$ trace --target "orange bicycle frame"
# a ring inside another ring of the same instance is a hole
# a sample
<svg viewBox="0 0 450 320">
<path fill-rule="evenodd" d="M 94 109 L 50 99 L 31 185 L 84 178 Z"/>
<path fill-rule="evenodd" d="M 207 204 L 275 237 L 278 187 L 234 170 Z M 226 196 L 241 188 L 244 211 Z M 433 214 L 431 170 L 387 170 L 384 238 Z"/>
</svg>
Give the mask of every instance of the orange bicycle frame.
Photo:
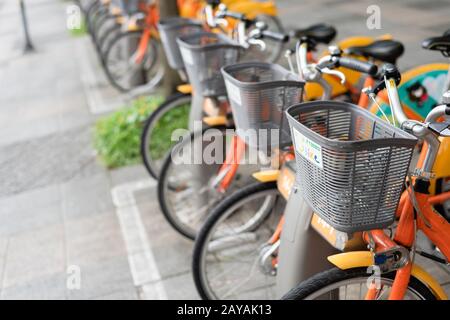
<svg viewBox="0 0 450 320">
<path fill-rule="evenodd" d="M 149 42 L 152 36 L 152 29 L 154 29 L 156 25 L 157 21 L 159 21 L 159 15 L 157 6 L 154 4 L 150 4 L 146 9 L 145 26 L 141 37 L 139 42 L 135 59 L 136 64 L 141 64 L 146 53 Z"/>
<path fill-rule="evenodd" d="M 408 192 L 414 192 L 417 202 L 418 207 L 421 213 L 414 214 L 414 207 L 410 201 L 404 201 L 403 205 L 397 209 L 401 211 L 398 215 L 401 217 L 394 236 L 394 240 L 392 240 L 381 230 L 377 230 L 365 232 L 364 239 L 369 243 L 369 232 L 376 245 L 377 250 L 386 250 L 394 247 L 400 244 L 408 248 L 413 247 L 416 232 L 415 227 L 416 220 L 417 230 L 421 230 L 440 250 L 448 260 L 450 257 L 450 223 L 433 209 L 431 204 L 443 199 L 450 199 L 450 192 L 436 196 L 430 196 L 430 195 L 412 191 L 410 186 Z M 410 262 L 398 270 L 396 274 L 389 298 L 391 300 L 396 300 L 403 299 L 409 283 L 411 273 L 412 263 Z M 366 295 L 366 299 L 373 299 L 377 295 L 373 293 L 375 289 L 371 288 Z"/>
</svg>

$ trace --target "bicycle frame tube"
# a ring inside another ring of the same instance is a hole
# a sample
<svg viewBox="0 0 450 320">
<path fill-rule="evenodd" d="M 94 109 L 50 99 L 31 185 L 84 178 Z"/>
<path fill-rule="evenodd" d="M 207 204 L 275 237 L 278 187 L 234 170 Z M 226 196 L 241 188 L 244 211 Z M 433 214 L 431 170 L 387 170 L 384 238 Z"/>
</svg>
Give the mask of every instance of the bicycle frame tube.
<svg viewBox="0 0 450 320">
<path fill-rule="evenodd" d="M 246 145 L 244 141 L 235 134 L 232 138 L 230 151 L 227 155 L 224 163 L 221 167 L 218 174 L 219 177 L 224 170 L 228 170 L 226 174 L 220 183 L 219 188 L 219 192 L 225 192 L 228 188 L 232 181 L 239 167 L 240 161 L 246 149 Z"/>
<path fill-rule="evenodd" d="M 369 105 L 369 99 L 368 95 L 364 94 L 360 94 L 360 98 L 359 99 L 358 104 L 360 107 L 367 108 Z M 372 87 L 374 86 L 375 82 L 373 78 L 369 76 L 368 75 L 365 79 L 363 86 L 363 88 L 367 88 Z"/>
<path fill-rule="evenodd" d="M 149 42 L 151 40 L 152 34 L 152 28 L 155 26 L 156 20 L 155 21 L 156 13 L 157 8 L 153 5 L 148 6 L 148 11 L 145 20 L 145 26 L 140 40 L 138 46 L 135 59 L 136 64 L 141 64 L 146 53 Z"/>
<path fill-rule="evenodd" d="M 370 233 L 375 243 L 378 250 L 386 250 L 395 247 L 399 243 L 406 247 L 413 247 L 416 232 L 415 227 L 415 221 L 417 224 L 417 229 L 422 231 L 440 250 L 448 260 L 450 257 L 450 224 L 440 215 L 434 211 L 430 204 L 430 196 L 426 194 L 414 192 L 418 206 L 423 216 L 420 214 L 414 215 L 414 209 L 410 202 L 407 202 L 402 211 L 401 217 L 393 241 L 381 230 L 375 230 L 365 233 L 364 239 L 369 242 L 368 233 Z M 407 289 L 412 269 L 412 263 L 410 262 L 397 271 L 396 275 L 389 299 L 392 300 L 398 300 L 403 298 Z M 375 298 L 374 292 L 369 292 L 366 298 Z"/>
<path fill-rule="evenodd" d="M 364 238 L 369 244 L 372 239 L 375 243 L 375 248 L 383 250 L 393 248 L 400 244 L 407 248 L 413 247 L 416 236 L 416 228 L 421 231 L 437 246 L 448 260 L 450 257 L 450 224 L 439 214 L 432 207 L 430 197 L 428 190 L 416 191 L 410 186 L 407 191 L 411 194 L 412 199 L 409 202 L 407 196 L 403 195 L 401 199 L 402 204 L 399 210 L 401 211 L 399 223 L 396 230 L 393 241 L 381 230 L 371 231 L 365 234 Z M 427 127 L 419 125 L 410 128 L 417 137 L 421 137 L 425 139 L 429 145 L 422 166 L 422 170 L 429 172 L 433 167 L 436 155 L 439 149 L 439 141 L 436 136 L 429 131 Z M 412 269 L 412 263 L 409 262 L 397 271 L 393 286 L 389 298 L 391 300 L 403 299 L 407 289 Z M 408 119 L 403 112 L 398 96 L 396 85 L 394 79 L 385 79 L 389 99 L 394 116 L 402 126 Z M 425 121 L 435 121 L 442 112 L 437 107 L 435 112 L 430 113 Z M 413 199 L 415 199 L 417 207 L 417 213 L 414 212 Z M 373 292 L 369 292 L 366 298 L 375 296 Z M 372 235 L 369 240 L 368 234 Z"/>
</svg>

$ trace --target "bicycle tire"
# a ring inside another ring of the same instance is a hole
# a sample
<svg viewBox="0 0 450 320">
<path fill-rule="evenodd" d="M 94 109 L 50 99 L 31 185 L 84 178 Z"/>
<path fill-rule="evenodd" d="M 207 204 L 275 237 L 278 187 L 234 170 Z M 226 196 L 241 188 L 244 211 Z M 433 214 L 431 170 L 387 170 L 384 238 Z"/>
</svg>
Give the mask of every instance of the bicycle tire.
<svg viewBox="0 0 450 320">
<path fill-rule="evenodd" d="M 166 186 L 170 186 L 168 180 L 170 178 L 169 173 L 172 166 L 174 166 L 173 160 L 171 154 L 174 148 L 179 148 L 183 146 L 183 144 L 194 139 L 199 136 L 203 136 L 206 131 L 211 128 L 206 128 L 199 132 L 192 132 L 189 136 L 189 141 L 186 137 L 182 142 L 177 143 L 171 150 L 171 152 L 165 159 L 160 172 L 157 189 L 158 200 L 161 211 L 168 222 L 176 231 L 185 237 L 189 239 L 194 240 L 196 236 L 198 231 L 184 224 L 180 220 L 177 216 L 177 212 L 173 212 L 170 208 L 170 206 L 167 202 L 166 195 Z M 225 132 L 226 128 L 225 126 L 219 126 L 215 128 L 221 131 Z"/>
<path fill-rule="evenodd" d="M 99 6 L 99 2 L 100 1 L 96 0 L 89 4 L 85 11 L 86 23 L 87 30 L 90 34 L 90 18 L 97 6 Z"/>
<path fill-rule="evenodd" d="M 99 32 L 104 23 L 110 19 L 111 19 L 114 17 L 110 15 L 109 12 L 107 12 L 102 14 L 98 17 L 98 19 L 93 22 L 93 37 L 95 46 L 97 50 L 98 51 L 100 47 L 99 40 Z"/>
<path fill-rule="evenodd" d="M 121 26 L 116 24 L 109 27 L 98 40 L 99 46 L 98 53 L 99 53 L 102 64 L 104 64 L 104 58 L 110 42 L 114 40 L 121 32 Z"/>
<path fill-rule="evenodd" d="M 326 287 L 337 283 L 346 281 L 357 278 L 368 277 L 367 268 L 355 268 L 344 270 L 337 268 L 333 268 L 317 274 L 301 283 L 287 293 L 281 298 L 284 300 L 303 300 Z M 426 300 L 434 300 L 437 298 L 428 287 L 416 278 L 411 276 L 408 289 L 409 288 L 420 295 Z M 380 275 L 382 280 L 384 278 L 392 281 L 395 277 L 396 271 Z"/>
<path fill-rule="evenodd" d="M 106 75 L 111 84 L 117 89 L 122 92 L 128 92 L 140 86 L 144 86 L 150 82 L 146 77 L 146 72 L 150 72 L 154 67 L 160 67 L 163 65 L 157 62 L 160 57 L 160 55 L 158 51 L 159 47 L 157 42 L 153 39 L 150 40 L 148 45 L 153 51 L 154 56 L 155 54 L 155 59 L 152 59 L 151 66 L 148 70 L 144 70 L 142 65 L 137 72 L 141 72 L 144 79 L 142 84 L 136 84 L 126 87 L 119 83 L 112 73 L 108 64 L 109 55 L 110 56 L 115 45 L 124 38 L 129 37 L 141 36 L 143 31 L 132 31 L 119 34 L 109 45 L 104 56 L 104 67 Z M 150 79 L 153 81 L 152 88 L 158 84 L 162 78 L 162 75 L 158 74 L 154 77 L 160 77 L 160 79 L 156 78 L 156 80 Z M 150 90 L 151 88 L 146 88 Z"/>
<path fill-rule="evenodd" d="M 227 213 L 230 208 L 239 202 L 244 202 L 245 198 L 250 196 L 254 196 L 259 193 L 264 193 L 268 191 L 278 191 L 276 182 L 270 182 L 262 183 L 258 182 L 249 185 L 235 192 L 221 201 L 217 206 L 213 208 L 205 221 L 196 238 L 193 251 L 192 270 L 193 278 L 197 291 L 203 300 L 217 299 L 211 292 L 206 282 L 203 268 L 204 252 L 205 252 L 204 247 L 208 245 L 209 235 L 215 228 L 216 224 L 221 222 L 223 215 Z"/>
<path fill-rule="evenodd" d="M 92 40 L 94 41 L 94 37 L 93 32 L 94 22 L 97 17 L 101 12 L 105 12 L 106 10 L 106 8 L 99 2 L 101 1 L 97 1 L 97 4 L 89 9 L 87 15 L 87 20 L 86 18 L 87 26 L 88 30 L 90 34 Z"/>
<path fill-rule="evenodd" d="M 151 114 L 145 123 L 142 131 L 141 138 L 140 149 L 143 162 L 145 167 L 150 175 L 157 180 L 158 179 L 161 166 L 157 164 L 157 161 L 165 158 L 165 156 L 158 159 L 153 159 L 150 149 L 150 142 L 153 132 L 154 128 L 159 120 L 163 118 L 165 114 L 177 108 L 185 108 L 186 104 L 190 104 L 192 98 L 191 94 L 177 93 L 169 97 L 165 102 L 164 102 L 154 111 Z M 170 149 L 165 152 L 166 156 Z"/>
</svg>

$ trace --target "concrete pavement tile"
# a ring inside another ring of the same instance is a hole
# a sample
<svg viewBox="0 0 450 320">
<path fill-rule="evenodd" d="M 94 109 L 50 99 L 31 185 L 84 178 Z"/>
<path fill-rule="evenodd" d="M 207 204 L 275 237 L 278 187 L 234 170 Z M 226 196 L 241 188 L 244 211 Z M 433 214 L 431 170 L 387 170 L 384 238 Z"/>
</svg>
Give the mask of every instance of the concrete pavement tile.
<svg viewBox="0 0 450 320">
<path fill-rule="evenodd" d="M 12 236 L 9 239 L 8 251 L 6 257 L 6 263 L 4 273 L 4 280 L 3 287 L 8 287 L 13 286 L 31 281 L 36 278 L 43 277 L 58 273 L 65 272 L 66 265 L 66 261 L 64 243 L 64 232 L 62 223 L 53 225 Z"/>
<path fill-rule="evenodd" d="M 67 277 L 65 273 L 60 273 L 43 277 L 34 278 L 29 281 L 19 284 L 4 288 L 1 292 L 1 299 L 4 300 L 54 300 L 59 300 L 66 299 L 66 285 Z"/>
<path fill-rule="evenodd" d="M 149 177 L 149 175 L 145 168 L 141 163 L 137 165 L 127 166 L 122 168 L 114 169 L 109 172 L 111 177 L 111 182 L 112 186 L 117 186 L 121 184 L 127 183 L 140 180 L 145 179 Z"/>
<path fill-rule="evenodd" d="M 0 216 L 11 212 L 32 211 L 35 209 L 45 208 L 53 206 L 59 204 L 61 201 L 60 187 L 57 185 L 51 185 L 45 187 L 39 188 L 18 194 L 10 196 L 0 198 Z"/>
<path fill-rule="evenodd" d="M 63 206 L 64 214 L 67 219 L 85 216 L 91 216 L 95 214 L 100 214 L 106 212 L 113 212 L 115 209 L 111 200 L 109 179 L 106 172 L 104 171 L 95 175 L 74 179 L 62 185 L 63 199 Z"/>
<path fill-rule="evenodd" d="M 108 294 L 106 295 L 93 298 L 93 300 L 138 300 L 139 298 L 136 289 L 131 289 L 133 290 L 125 290 Z"/>
<path fill-rule="evenodd" d="M 194 285 L 191 273 L 189 272 L 162 280 L 160 284 L 162 284 L 169 300 L 198 300 L 199 297 Z M 141 297 L 145 299 L 151 298 L 155 290 L 155 283 L 149 283 L 141 288 Z"/>
<path fill-rule="evenodd" d="M 80 218 L 65 219 L 66 248 L 68 265 L 94 265 L 108 259 L 123 257 L 126 259 L 126 249 L 121 234 L 120 227 L 118 223 L 114 212 L 104 212 L 106 213 L 90 216 L 84 216 Z"/>
<path fill-rule="evenodd" d="M 0 214 L 0 236 L 10 236 L 42 228 L 62 222 L 61 203 L 38 207 L 22 211 L 14 210 Z"/>
<path fill-rule="evenodd" d="M 81 290 L 68 290 L 68 299 L 89 299 L 110 294 L 114 292 L 135 290 L 130 272 L 127 259 L 124 257 L 115 257 L 117 258 L 105 259 L 100 262 L 93 264 L 83 264 L 78 266 L 81 268 Z"/>
<path fill-rule="evenodd" d="M 0 182 L 0 196 L 13 194 L 53 184 L 64 182 L 76 177 L 80 170 L 90 162 L 95 162 L 95 156 L 91 147 L 91 135 L 89 130 L 84 127 L 78 128 L 66 131 L 57 135 L 53 135 L 16 144 L 1 148 L 2 158 L 0 158 L 0 176 L 4 177 Z"/>
<path fill-rule="evenodd" d="M 142 204 L 147 204 L 151 205 L 146 209 L 149 210 L 153 213 L 154 212 L 160 215 L 160 209 L 158 204 L 157 195 L 157 182 L 155 182 L 155 186 L 149 188 L 141 189 L 143 190 L 138 190 L 134 192 L 134 196 L 136 200 L 137 203 Z M 144 212 L 145 216 L 148 213 Z"/>
<path fill-rule="evenodd" d="M 4 268 L 6 263 L 6 257 L 8 246 L 8 238 L 6 238 L 0 237 L 0 279 L 3 279 L 4 272 Z M 0 280 L 0 290 L 1 292 L 2 284 L 2 280 Z"/>
<path fill-rule="evenodd" d="M 145 226 L 155 259 L 162 278 L 164 278 L 190 270 L 193 246 L 193 242 L 178 234 L 168 223 L 160 211 L 157 203 L 153 202 L 147 202 L 145 203 L 139 203 L 138 207 Z"/>
</svg>

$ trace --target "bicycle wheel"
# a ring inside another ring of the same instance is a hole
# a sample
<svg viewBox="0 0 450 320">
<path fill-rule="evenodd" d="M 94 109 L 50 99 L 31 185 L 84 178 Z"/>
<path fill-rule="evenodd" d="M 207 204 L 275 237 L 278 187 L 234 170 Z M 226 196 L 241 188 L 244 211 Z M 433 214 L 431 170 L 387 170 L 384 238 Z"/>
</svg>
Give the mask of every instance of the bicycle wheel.
<svg viewBox="0 0 450 320">
<path fill-rule="evenodd" d="M 138 48 L 140 40 L 143 34 L 142 31 L 133 31 L 119 34 L 109 45 L 104 57 L 104 66 L 107 77 L 112 85 L 119 90 L 123 92 L 130 91 L 139 87 L 145 87 L 146 91 L 153 89 L 161 80 L 164 74 L 164 67 L 161 61 L 160 47 L 154 39 L 150 39 L 145 55 L 141 62 L 137 63 L 133 58 Z"/>
<path fill-rule="evenodd" d="M 89 8 L 96 0 L 78 0 L 77 2 L 83 13 L 84 14 L 86 14 Z"/>
<path fill-rule="evenodd" d="M 277 61 L 280 57 L 282 53 L 285 45 L 281 42 L 269 39 L 264 39 L 267 48 L 263 51 L 261 51 L 259 46 L 250 46 L 250 48 L 244 51 L 242 56 L 241 61 L 261 61 L 273 63 Z M 255 20 L 264 22 L 268 26 L 268 30 L 273 31 L 279 33 L 284 33 L 284 29 L 281 23 L 278 18 L 273 16 L 261 14 L 261 15 L 256 16 Z M 255 27 L 250 27 L 248 31 L 249 33 Z"/>
<path fill-rule="evenodd" d="M 357 300 L 364 299 L 368 289 L 368 285 L 369 277 L 375 277 L 365 268 L 356 268 L 345 270 L 334 268 L 318 274 L 301 283 L 286 294 L 282 299 L 287 300 Z M 435 300 L 436 298 L 430 289 L 412 275 L 404 298 L 408 300 Z M 388 298 L 395 276 L 396 272 L 392 272 L 381 275 L 378 279 L 380 284 L 376 299 L 380 300 Z"/>
<path fill-rule="evenodd" d="M 153 112 L 147 120 L 144 126 L 141 137 L 141 155 L 146 169 L 153 178 L 158 179 L 159 174 L 163 161 L 171 148 L 175 143 L 171 141 L 171 136 L 173 131 L 180 128 L 188 129 L 189 114 L 192 96 L 189 94 L 178 93 L 170 97 Z"/>
<path fill-rule="evenodd" d="M 110 22 L 115 23 L 115 17 L 111 15 L 108 13 L 102 15 L 97 19 L 93 22 L 93 37 L 95 41 L 95 45 L 98 52 L 100 49 L 100 44 L 99 40 L 103 33 L 106 27 L 106 30 L 111 24 L 112 23 Z"/>
<path fill-rule="evenodd" d="M 162 165 L 158 182 L 158 198 L 161 210 L 170 224 L 181 234 L 190 239 L 194 239 L 198 231 L 213 207 L 228 194 L 245 185 L 252 179 L 250 174 L 257 170 L 251 165 L 240 165 L 238 170 L 226 192 L 220 192 L 215 184 L 221 165 L 225 158 L 226 151 L 230 144 L 233 134 L 226 131 L 226 127 L 216 127 L 193 133 L 183 139 L 172 148 L 171 152 Z M 210 157 L 204 157 L 207 153 Z"/>
<path fill-rule="evenodd" d="M 102 63 L 104 64 L 105 55 L 108 48 L 111 42 L 121 34 L 121 26 L 117 24 L 115 24 L 104 30 L 98 39 L 98 43 L 99 49 L 98 49 Z"/>
<path fill-rule="evenodd" d="M 226 198 L 212 210 L 196 239 L 194 248 L 192 269 L 195 285 L 202 299 L 275 299 L 275 268 L 276 254 L 268 251 L 273 247 L 267 242 L 271 238 L 284 210 L 285 202 L 277 188 L 276 181 L 266 183 L 255 183 L 247 186 Z"/>
<path fill-rule="evenodd" d="M 87 13 L 87 20 L 86 18 L 87 26 L 88 30 L 91 36 L 92 40 L 94 40 L 94 36 L 93 34 L 95 21 L 103 14 L 107 13 L 107 9 L 108 10 L 106 6 L 102 5 L 100 1 L 97 1 L 94 5 L 90 7 Z"/>
</svg>

